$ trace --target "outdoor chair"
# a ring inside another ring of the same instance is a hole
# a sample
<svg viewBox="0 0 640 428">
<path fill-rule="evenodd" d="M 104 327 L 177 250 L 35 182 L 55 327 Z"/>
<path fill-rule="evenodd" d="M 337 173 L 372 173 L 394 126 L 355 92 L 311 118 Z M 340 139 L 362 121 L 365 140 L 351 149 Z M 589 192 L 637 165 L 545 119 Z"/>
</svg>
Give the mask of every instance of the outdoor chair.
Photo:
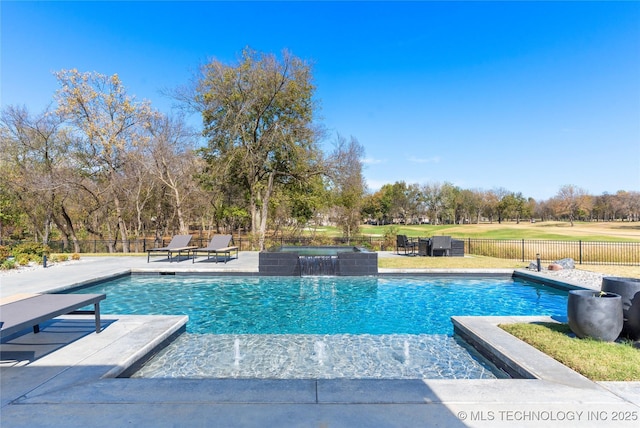
<svg viewBox="0 0 640 428">
<path fill-rule="evenodd" d="M 401 248 L 404 250 L 404 254 L 414 254 L 419 243 L 409 240 L 406 235 L 397 235 L 396 251 L 398 255 Z"/>
<path fill-rule="evenodd" d="M 431 245 L 430 250 L 431 256 L 434 256 L 434 251 L 443 251 L 444 255 L 448 256 L 452 246 L 452 241 L 451 236 L 433 236 L 430 241 Z"/>
<path fill-rule="evenodd" d="M 232 235 L 215 235 L 210 241 L 206 247 L 198 248 L 192 250 L 193 256 L 192 263 L 194 263 L 197 253 L 207 253 L 207 260 L 209 260 L 212 253 L 216 256 L 216 264 L 218 261 L 218 255 L 223 253 L 225 264 L 231 257 L 231 252 L 236 251 L 236 258 L 238 258 L 239 250 L 237 246 L 229 246 L 232 242 Z"/>
<path fill-rule="evenodd" d="M 158 252 L 167 254 L 167 258 L 172 262 L 174 252 L 178 252 L 178 259 L 180 259 L 181 253 L 186 250 L 188 258 L 189 254 L 189 251 L 198 247 L 194 246 L 188 246 L 193 236 L 189 235 L 175 235 L 172 239 L 168 245 L 164 247 L 149 249 L 147 249 L 148 255 L 148 263 L 152 252 Z"/>
</svg>

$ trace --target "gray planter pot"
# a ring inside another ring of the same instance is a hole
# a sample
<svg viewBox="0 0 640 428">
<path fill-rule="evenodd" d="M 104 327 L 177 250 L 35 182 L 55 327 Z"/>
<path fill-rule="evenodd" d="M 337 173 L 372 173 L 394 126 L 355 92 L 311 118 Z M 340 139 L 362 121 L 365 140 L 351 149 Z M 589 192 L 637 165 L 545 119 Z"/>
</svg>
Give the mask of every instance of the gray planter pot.
<svg viewBox="0 0 640 428">
<path fill-rule="evenodd" d="M 621 296 L 613 293 L 605 293 L 601 296 L 600 291 L 588 290 L 570 290 L 568 298 L 567 310 L 568 324 L 572 331 L 580 338 L 590 337 L 596 339 L 606 341 L 615 341 L 619 336 L 623 326 L 623 313 Z"/>
<path fill-rule="evenodd" d="M 611 292 L 620 295 L 622 299 L 624 324 L 623 325 L 622 335 L 630 339 L 635 340 L 640 339 L 640 279 L 635 278 L 615 277 L 603 277 L 602 282 L 601 291 Z"/>
</svg>

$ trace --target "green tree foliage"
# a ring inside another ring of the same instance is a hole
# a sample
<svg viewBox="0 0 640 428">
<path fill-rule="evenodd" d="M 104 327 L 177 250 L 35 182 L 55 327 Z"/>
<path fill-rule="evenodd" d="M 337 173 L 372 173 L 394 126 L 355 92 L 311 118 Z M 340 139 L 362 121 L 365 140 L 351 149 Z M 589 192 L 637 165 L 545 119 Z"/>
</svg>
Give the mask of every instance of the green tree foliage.
<svg viewBox="0 0 640 428">
<path fill-rule="evenodd" d="M 300 59 L 285 51 L 279 60 L 275 55 L 260 53 L 247 48 L 242 53 L 240 60 L 234 64 L 224 64 L 216 59 L 204 66 L 197 86 L 196 103 L 201 106 L 204 128 L 203 134 L 208 139 L 208 147 L 201 152 L 208 165 L 208 171 L 216 183 L 228 181 L 239 183 L 247 192 L 252 231 L 257 235 L 259 250 L 264 248 L 270 202 L 276 188 L 297 181 L 303 182 L 322 171 L 321 157 L 312 123 L 315 108 L 313 98 L 315 88 L 312 82 L 311 67 Z"/>
</svg>

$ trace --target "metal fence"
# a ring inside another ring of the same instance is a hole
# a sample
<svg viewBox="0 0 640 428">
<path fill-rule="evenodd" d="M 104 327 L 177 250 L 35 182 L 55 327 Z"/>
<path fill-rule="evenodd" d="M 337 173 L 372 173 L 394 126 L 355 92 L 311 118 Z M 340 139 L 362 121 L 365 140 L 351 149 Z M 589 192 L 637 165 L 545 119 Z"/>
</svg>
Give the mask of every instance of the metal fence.
<svg viewBox="0 0 640 428">
<path fill-rule="evenodd" d="M 640 242 L 565 241 L 543 240 L 515 240 L 464 238 L 464 254 L 524 261 L 534 261 L 539 254 L 542 261 L 548 262 L 571 257 L 578 264 L 604 264 L 640 266 Z M 383 237 L 356 237 L 352 239 L 323 237 L 309 238 L 305 237 L 291 238 L 271 237 L 266 242 L 268 247 L 286 245 L 349 245 L 377 250 L 394 251 L 396 246 L 386 246 Z M 122 240 L 113 243 L 103 240 L 84 240 L 79 243 L 81 253 L 96 253 L 123 252 Z M 161 242 L 151 239 L 133 239 L 128 242 L 130 252 L 144 252 L 148 249 L 166 245 L 170 239 L 165 239 Z M 63 241 L 52 241 L 48 245 L 55 253 L 74 252 L 71 243 L 65 247 Z M 251 250 L 251 241 L 247 238 L 234 238 L 234 243 L 241 250 Z M 209 239 L 194 237 L 191 243 L 199 247 L 205 247 Z M 16 242 L 2 242 L 1 245 L 12 245 Z"/>
<path fill-rule="evenodd" d="M 511 240 L 477 239 L 467 238 L 465 242 L 465 254 L 469 254 L 525 261 L 535 260 L 539 254 L 541 261 L 553 261 L 565 258 L 572 258 L 578 264 L 605 264 L 628 265 L 640 265 L 640 242 L 618 242 L 584 241 L 524 240 Z"/>
</svg>

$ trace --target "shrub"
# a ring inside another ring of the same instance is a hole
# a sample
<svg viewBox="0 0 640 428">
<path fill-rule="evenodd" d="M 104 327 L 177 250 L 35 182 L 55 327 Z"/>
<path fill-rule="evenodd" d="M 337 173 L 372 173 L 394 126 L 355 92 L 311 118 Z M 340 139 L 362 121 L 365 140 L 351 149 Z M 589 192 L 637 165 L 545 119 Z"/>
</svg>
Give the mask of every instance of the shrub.
<svg viewBox="0 0 640 428">
<path fill-rule="evenodd" d="M 72 260 L 80 260 L 80 254 L 77 253 L 73 253 L 71 257 Z"/>
<path fill-rule="evenodd" d="M 319 246 L 326 246 L 335 245 L 335 241 L 329 236 L 317 234 L 318 235 L 313 236 L 308 245 Z"/>
<path fill-rule="evenodd" d="M 385 228 L 384 231 L 384 245 L 387 250 L 393 250 L 395 247 L 397 241 L 397 237 L 396 237 L 400 230 L 398 226 L 391 225 Z"/>
<path fill-rule="evenodd" d="M 51 263 L 56 263 L 56 262 L 60 261 L 60 256 L 56 255 L 57 254 L 53 254 L 48 257 L 48 261 Z"/>
<path fill-rule="evenodd" d="M 57 254 L 58 261 L 64 262 L 69 260 L 69 255 L 67 254 L 59 254 L 58 256 Z"/>
<path fill-rule="evenodd" d="M 0 246 L 0 263 L 4 262 L 10 255 L 11 254 L 8 247 L 4 246 Z"/>
<path fill-rule="evenodd" d="M 39 243 L 31 242 L 17 244 L 13 249 L 13 253 L 16 257 L 20 254 L 25 254 L 34 255 L 42 258 L 43 255 L 50 255 L 51 249 L 47 245 Z"/>
<path fill-rule="evenodd" d="M 0 265 L 0 269 L 3 270 L 9 270 L 15 268 L 15 261 L 13 260 L 4 260 Z"/>
<path fill-rule="evenodd" d="M 26 254 L 19 254 L 15 259 L 19 266 L 25 266 L 29 264 L 31 260 L 31 259 L 30 255 Z"/>
</svg>

